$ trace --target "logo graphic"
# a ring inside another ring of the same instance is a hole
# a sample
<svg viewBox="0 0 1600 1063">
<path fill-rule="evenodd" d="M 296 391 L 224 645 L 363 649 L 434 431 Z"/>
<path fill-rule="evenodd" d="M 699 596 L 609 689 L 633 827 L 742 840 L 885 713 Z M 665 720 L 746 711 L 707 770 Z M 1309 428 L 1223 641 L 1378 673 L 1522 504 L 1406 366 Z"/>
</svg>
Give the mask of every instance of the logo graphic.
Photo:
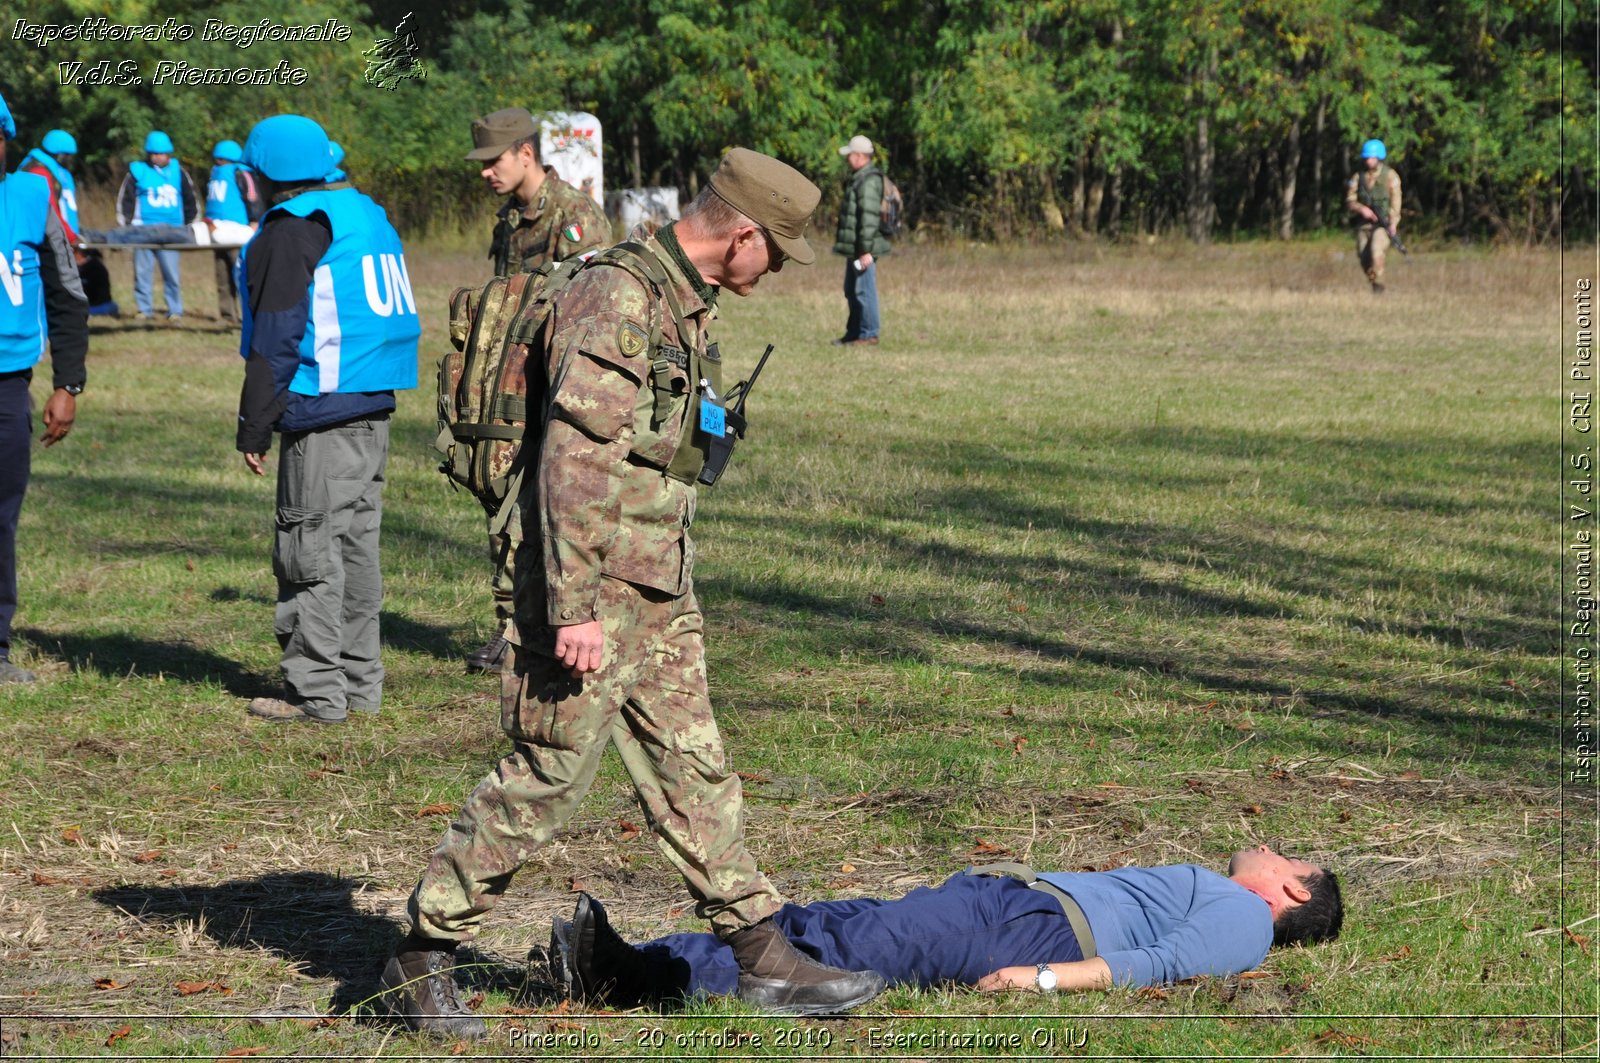
<svg viewBox="0 0 1600 1063">
<path fill-rule="evenodd" d="M 401 81 L 426 78 L 426 68 L 418 57 L 419 45 L 410 23 L 414 13 L 409 11 L 396 27 L 391 37 L 375 39 L 373 47 L 362 52 L 366 62 L 365 79 L 368 83 L 393 91 Z"/>
</svg>

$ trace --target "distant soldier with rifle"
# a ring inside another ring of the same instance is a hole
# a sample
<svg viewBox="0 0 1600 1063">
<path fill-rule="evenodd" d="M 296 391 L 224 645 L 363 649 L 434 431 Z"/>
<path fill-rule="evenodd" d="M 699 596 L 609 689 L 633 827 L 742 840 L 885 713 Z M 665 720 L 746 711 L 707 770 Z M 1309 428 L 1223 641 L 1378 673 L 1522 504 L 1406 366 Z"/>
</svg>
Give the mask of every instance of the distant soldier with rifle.
<svg viewBox="0 0 1600 1063">
<path fill-rule="evenodd" d="M 1375 294 L 1384 293 L 1385 252 L 1391 243 L 1404 255 L 1408 251 L 1396 233 L 1402 205 L 1401 179 L 1386 163 L 1386 147 L 1382 140 L 1370 139 L 1361 146 L 1364 171 L 1353 175 L 1348 182 L 1345 203 L 1356 225 L 1358 258 Z"/>
<path fill-rule="evenodd" d="M 881 976 L 824 966 L 797 953 L 772 918 L 785 903 L 744 844 L 741 780 L 728 769 L 707 689 L 702 617 L 693 584 L 696 484 L 713 482 L 742 423 L 745 387 L 724 388 L 721 352 L 706 336 L 719 300 L 727 291 L 742 297 L 788 260 L 809 265 L 815 257 L 803 234 L 821 193 L 806 177 L 777 159 L 736 147 L 680 219 L 643 242 L 628 241 L 595 256 L 554 296 L 527 369 L 543 373 L 542 420 L 529 424 L 521 505 L 529 550 L 517 570 L 514 666 L 502 673 L 501 721 L 514 746 L 477 787 L 435 851 L 410 901 L 411 930 L 383 971 L 381 986 L 389 1013 L 415 1029 L 453 1037 L 483 1037 L 485 1022 L 460 1002 L 452 974 L 456 945 L 472 938 L 516 871 L 568 823 L 591 784 L 606 746 L 615 745 L 664 852 L 682 875 L 700 915 L 731 948 L 740 998 L 768 1010 L 808 1014 L 836 1013 L 864 1003 L 884 988 Z"/>
<path fill-rule="evenodd" d="M 522 108 L 507 108 L 476 119 L 472 125 L 474 148 L 465 158 L 481 166 L 481 175 L 493 192 L 507 197 L 498 212 L 489 253 L 497 277 L 536 269 L 551 263 L 574 258 L 586 259 L 613 242 L 605 214 L 592 198 L 564 182 L 553 170 L 542 165 L 539 152 L 540 131 L 530 112 Z M 513 507 L 507 522 L 499 523 L 490 512 L 489 552 L 494 571 L 491 583 L 498 628 L 488 643 L 466 655 L 468 672 L 500 671 L 514 623 L 512 601 L 516 554 L 521 541 L 520 515 Z"/>
</svg>

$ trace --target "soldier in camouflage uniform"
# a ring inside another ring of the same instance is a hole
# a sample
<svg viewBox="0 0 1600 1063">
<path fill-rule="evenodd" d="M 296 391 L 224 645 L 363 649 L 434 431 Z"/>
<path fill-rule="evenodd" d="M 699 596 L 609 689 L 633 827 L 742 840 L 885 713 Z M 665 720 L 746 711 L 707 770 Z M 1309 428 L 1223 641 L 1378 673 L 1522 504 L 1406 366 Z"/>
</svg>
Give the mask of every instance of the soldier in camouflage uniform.
<svg viewBox="0 0 1600 1063">
<path fill-rule="evenodd" d="M 815 258 L 802 233 L 821 193 L 805 177 L 774 158 L 734 148 L 680 222 L 640 244 L 625 244 L 599 255 L 555 299 L 549 323 L 548 403 L 540 449 L 521 500 L 531 528 L 541 533 L 542 568 L 519 570 L 516 601 L 520 643 L 503 677 L 502 722 L 514 748 L 478 786 L 440 844 L 409 902 L 413 928 L 382 974 L 389 1011 L 415 1028 L 456 1036 L 483 1034 L 484 1026 L 457 1000 L 451 972 L 453 948 L 473 935 L 516 871 L 569 820 L 592 781 L 607 744 L 616 746 L 662 848 L 684 877 L 699 912 L 731 946 L 741 968 L 739 995 L 766 1008 L 795 1013 L 832 1013 L 856 1006 L 882 991 L 881 977 L 822 966 L 797 954 L 770 920 L 784 902 L 744 846 L 741 782 L 728 770 L 707 692 L 701 616 L 692 581 L 694 550 L 689 530 L 714 402 L 721 389 L 720 355 L 705 333 L 722 289 L 743 296 L 787 258 L 806 264 Z"/>
<path fill-rule="evenodd" d="M 481 175 L 495 193 L 508 196 L 498 212 L 489 255 L 499 276 L 535 270 L 548 264 L 573 258 L 587 258 L 612 242 L 609 222 L 592 198 L 562 181 L 553 170 L 543 167 L 538 156 L 539 131 L 529 111 L 510 107 L 475 120 L 472 129 L 475 147 L 465 158 L 484 164 Z M 489 532 L 489 552 L 494 571 L 491 586 L 498 628 L 493 639 L 466 657 L 467 671 L 497 670 L 502 666 L 508 643 L 506 636 L 514 622 L 512 604 L 516 553 L 521 533 L 521 514 L 514 505 L 503 530 Z"/>
<path fill-rule="evenodd" d="M 1366 141 L 1362 149 L 1364 170 L 1352 175 L 1347 185 L 1345 204 L 1356 226 L 1358 258 L 1375 294 L 1384 293 L 1385 252 L 1396 235 L 1402 204 L 1401 182 L 1398 174 L 1386 164 L 1386 147 L 1382 141 L 1374 139 Z"/>
</svg>

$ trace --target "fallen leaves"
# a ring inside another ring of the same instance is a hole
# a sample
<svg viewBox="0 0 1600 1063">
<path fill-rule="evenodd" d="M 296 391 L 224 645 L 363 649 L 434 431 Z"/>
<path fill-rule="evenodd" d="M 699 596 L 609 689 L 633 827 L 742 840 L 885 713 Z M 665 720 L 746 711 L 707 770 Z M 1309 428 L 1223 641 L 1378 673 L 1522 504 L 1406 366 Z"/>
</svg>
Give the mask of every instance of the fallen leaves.
<svg viewBox="0 0 1600 1063">
<path fill-rule="evenodd" d="M 220 1059 L 246 1057 L 260 1054 L 268 1051 L 268 1046 L 261 1046 L 237 1047 L 226 1052 Z"/>
<path fill-rule="evenodd" d="M 235 991 L 230 987 L 218 981 L 201 982 L 181 981 L 174 984 L 179 996 L 190 996 L 205 992 L 212 991 L 218 992 L 224 995 L 230 995 Z"/>
<path fill-rule="evenodd" d="M 1012 855 L 1011 850 L 1001 845 L 992 843 L 981 837 L 977 837 L 975 846 L 971 851 L 971 856 L 1007 856 Z"/>
<path fill-rule="evenodd" d="M 133 984 L 133 979 L 126 983 L 119 982 L 114 979 L 109 977 L 96 979 L 93 984 L 97 990 L 106 991 L 114 991 L 123 989 Z"/>
<path fill-rule="evenodd" d="M 454 806 L 446 803 L 436 803 L 421 807 L 415 814 L 415 818 L 419 819 L 450 814 L 455 810 Z"/>
<path fill-rule="evenodd" d="M 131 1034 L 131 1025 L 126 1024 L 111 1033 L 105 1042 L 106 1047 L 112 1047 L 119 1040 L 123 1039 Z"/>
<path fill-rule="evenodd" d="M 61 840 L 68 843 L 72 843 L 83 844 L 83 839 L 80 826 L 73 825 L 63 829 L 61 836 Z"/>
<path fill-rule="evenodd" d="M 840 870 L 842 874 L 851 874 L 855 873 L 857 869 L 855 865 L 849 862 L 841 863 Z"/>
<path fill-rule="evenodd" d="M 1590 954 L 1589 944 L 1590 940 L 1588 936 L 1575 933 L 1571 928 L 1563 928 L 1563 935 L 1567 940 L 1578 946 L 1581 951 L 1586 955 Z"/>
<path fill-rule="evenodd" d="M 135 863 L 142 864 L 148 864 L 160 858 L 163 854 L 161 850 L 152 849 L 138 853 L 132 858 Z"/>
<path fill-rule="evenodd" d="M 1388 955 L 1381 957 L 1378 962 L 1385 963 L 1395 962 L 1409 957 L 1412 952 L 1410 945 L 1402 945 L 1397 951 Z"/>
<path fill-rule="evenodd" d="M 641 827 L 626 820 L 618 819 L 617 824 L 620 831 L 619 838 L 620 841 L 630 841 L 640 836 L 641 832 Z"/>
</svg>

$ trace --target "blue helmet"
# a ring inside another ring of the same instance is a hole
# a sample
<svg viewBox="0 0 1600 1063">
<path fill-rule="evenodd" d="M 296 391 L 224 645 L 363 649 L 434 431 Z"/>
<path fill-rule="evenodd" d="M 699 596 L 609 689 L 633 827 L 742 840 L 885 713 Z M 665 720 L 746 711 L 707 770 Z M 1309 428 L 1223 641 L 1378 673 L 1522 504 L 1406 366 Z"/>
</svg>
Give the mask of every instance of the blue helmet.
<svg viewBox="0 0 1600 1063">
<path fill-rule="evenodd" d="M 149 133 L 145 139 L 143 149 L 147 154 L 171 154 L 175 150 L 172 140 L 165 132 L 157 130 Z"/>
<path fill-rule="evenodd" d="M 1386 159 L 1387 151 L 1383 141 L 1376 139 L 1371 139 L 1362 144 L 1361 155 L 1362 159 L 1373 158 L 1382 160 Z"/>
<path fill-rule="evenodd" d="M 221 159 L 227 162 L 240 162 L 243 157 L 243 149 L 239 143 L 230 139 L 218 141 L 213 151 L 213 157 Z"/>
<path fill-rule="evenodd" d="M 345 150 L 339 142 L 334 141 L 330 141 L 329 145 L 330 159 L 332 166 L 336 168 L 341 164 L 345 157 Z"/>
<path fill-rule="evenodd" d="M 0 94 L 0 132 L 8 139 L 14 138 L 16 134 L 16 127 L 14 119 L 4 97 Z"/>
<path fill-rule="evenodd" d="M 305 116 L 286 114 L 269 117 L 258 123 L 249 134 L 244 149 L 244 162 L 253 170 L 272 180 L 281 182 L 320 181 L 331 168 L 328 136 L 319 124 Z"/>
<path fill-rule="evenodd" d="M 44 137 L 41 143 L 41 147 L 44 152 L 51 155 L 70 154 L 76 154 L 78 149 L 75 138 L 69 133 L 60 129 L 52 129 Z"/>
</svg>

